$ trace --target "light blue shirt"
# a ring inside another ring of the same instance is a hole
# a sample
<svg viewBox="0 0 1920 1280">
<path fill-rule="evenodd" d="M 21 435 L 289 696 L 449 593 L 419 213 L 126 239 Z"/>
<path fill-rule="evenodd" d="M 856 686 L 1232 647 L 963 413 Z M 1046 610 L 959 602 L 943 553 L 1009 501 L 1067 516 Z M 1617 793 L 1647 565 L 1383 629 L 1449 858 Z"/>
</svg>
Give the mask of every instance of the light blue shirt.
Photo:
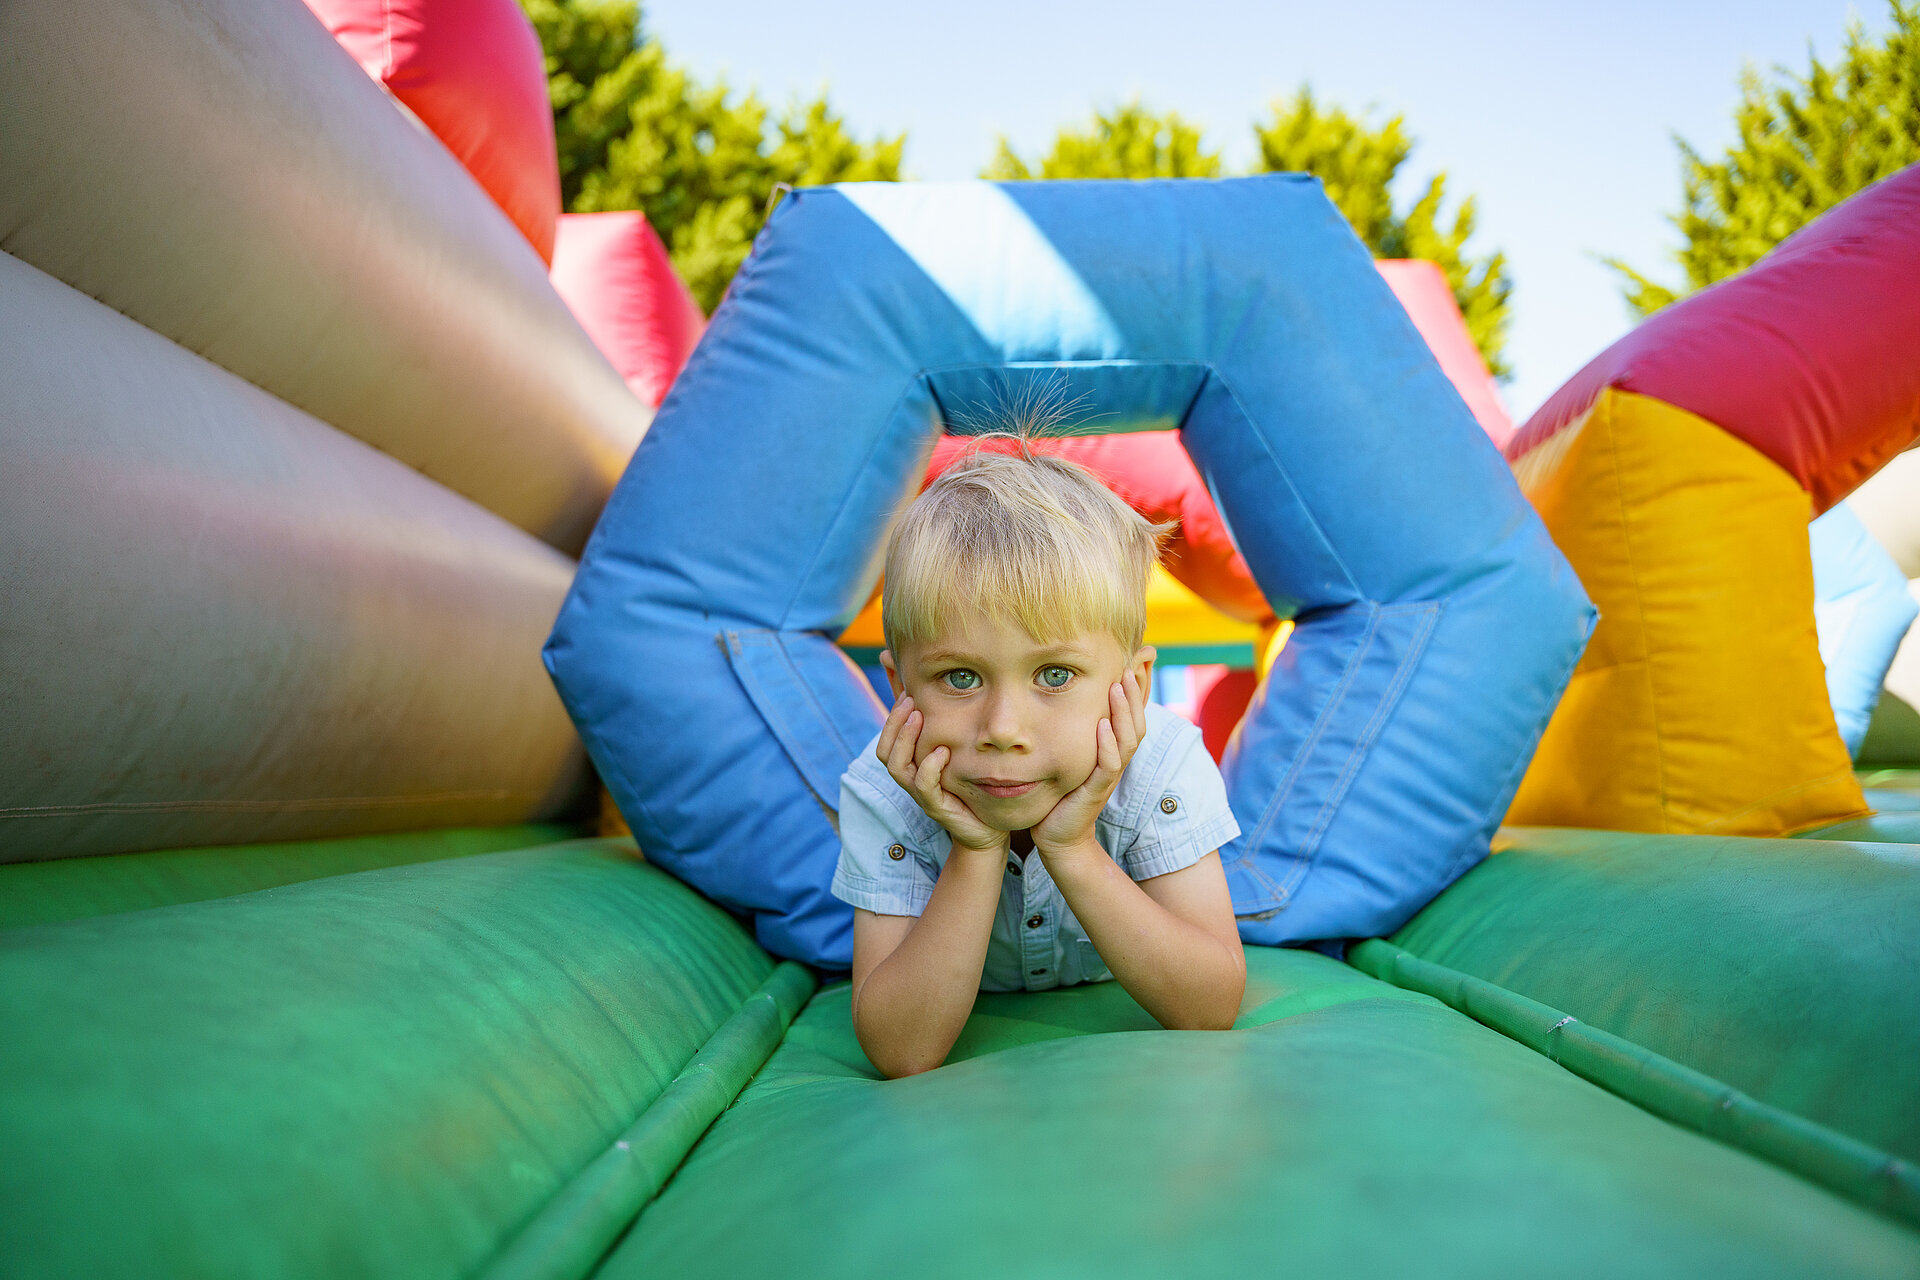
<svg viewBox="0 0 1920 1280">
<path fill-rule="evenodd" d="M 1205 748 L 1199 729 L 1177 715 L 1150 703 L 1145 736 L 1095 823 L 1096 840 L 1136 882 L 1187 868 L 1239 834 L 1220 773 Z M 841 854 L 830 888 L 837 898 L 880 915 L 920 916 L 951 850 L 950 836 L 892 778 L 875 754 L 878 735 L 842 776 L 839 816 Z M 980 985 L 986 991 L 1040 990 L 1112 977 L 1036 853 L 1009 856 Z"/>
</svg>

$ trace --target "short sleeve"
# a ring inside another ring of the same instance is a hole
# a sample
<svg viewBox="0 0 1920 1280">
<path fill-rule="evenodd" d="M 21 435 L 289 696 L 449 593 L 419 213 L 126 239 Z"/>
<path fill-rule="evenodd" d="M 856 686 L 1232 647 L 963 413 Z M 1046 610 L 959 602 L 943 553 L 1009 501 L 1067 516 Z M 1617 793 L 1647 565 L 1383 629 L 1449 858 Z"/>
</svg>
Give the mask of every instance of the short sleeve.
<svg viewBox="0 0 1920 1280">
<path fill-rule="evenodd" d="M 842 777 L 838 821 L 842 849 L 830 887 L 834 896 L 858 908 L 886 915 L 917 916 L 923 913 L 935 884 L 908 843 L 910 838 L 871 783 L 857 774 L 857 766 Z"/>
<path fill-rule="evenodd" d="M 1188 868 L 1241 833 L 1228 803 L 1224 781 L 1198 730 L 1182 721 L 1176 731 L 1179 735 L 1162 760 L 1144 800 L 1134 840 L 1122 864 L 1134 880 L 1142 880 Z"/>
</svg>

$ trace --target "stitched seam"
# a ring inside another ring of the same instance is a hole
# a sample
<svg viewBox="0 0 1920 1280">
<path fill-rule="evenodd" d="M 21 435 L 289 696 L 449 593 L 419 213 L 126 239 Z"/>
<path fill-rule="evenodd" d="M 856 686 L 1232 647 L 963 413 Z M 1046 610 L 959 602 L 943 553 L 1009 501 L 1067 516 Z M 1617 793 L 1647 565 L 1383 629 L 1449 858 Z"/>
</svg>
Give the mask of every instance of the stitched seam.
<svg viewBox="0 0 1920 1280">
<path fill-rule="evenodd" d="M 818 803 L 837 813 L 837 794 L 832 804 L 822 797 L 808 770 L 786 745 L 795 735 L 787 719 L 780 713 L 775 699 L 763 689 L 758 677 L 745 662 L 732 664 L 737 676 L 748 690 L 750 700 L 774 733 L 777 745 Z M 743 657 L 748 644 L 767 648 L 767 632 L 726 632 L 730 648 Z M 763 696 L 754 697 L 754 690 L 759 690 Z"/>
<path fill-rule="evenodd" d="M 851 756 L 855 750 L 846 741 L 802 674 L 786 646 L 783 633 L 776 633 L 773 639 L 781 660 L 792 675 L 795 684 L 843 754 Z"/>
<path fill-rule="evenodd" d="M 1425 613 L 1424 625 L 1416 631 L 1410 642 L 1407 653 L 1349 754 L 1336 785 L 1329 795 L 1303 844 L 1301 858 L 1311 858 L 1333 816 L 1338 810 L 1355 776 L 1394 710 L 1419 663 L 1439 617 L 1441 603 L 1434 602 L 1416 606 L 1405 606 L 1382 610 L 1383 614 Z"/>
<path fill-rule="evenodd" d="M 1767 809 L 1783 801 L 1852 776 L 1851 769 L 1838 771 L 1783 789 L 1732 814 L 1724 816 L 1698 829 L 1702 835 L 1724 830 L 1749 814 Z"/>
<path fill-rule="evenodd" d="M 1369 600 L 1365 605 L 1368 611 L 1367 624 L 1342 672 L 1341 676 L 1330 691 L 1310 733 L 1298 752 L 1283 784 L 1270 802 L 1249 844 L 1250 851 L 1260 847 L 1319 742 L 1324 738 L 1332 718 L 1352 684 L 1376 634 L 1380 608 Z M 1301 858 L 1296 868 L 1288 873 L 1283 884 L 1275 887 L 1282 895 L 1289 894 L 1305 874 L 1305 858 Z"/>
<path fill-rule="evenodd" d="M 1674 828 L 1670 812 L 1671 800 L 1666 768 L 1667 748 L 1663 733 L 1664 718 L 1654 675 L 1641 577 L 1634 554 L 1635 529 L 1622 481 L 1620 431 L 1615 409 L 1619 392 L 1611 386 L 1612 399 L 1604 391 L 1591 412 L 1602 413 L 1606 420 L 1605 438 L 1612 462 L 1611 478 L 1623 533 L 1621 545 L 1633 594 L 1635 616 L 1640 638 L 1640 647 L 1645 654 L 1643 665 L 1655 750 L 1654 758 L 1661 830 L 1670 833 Z"/>
</svg>

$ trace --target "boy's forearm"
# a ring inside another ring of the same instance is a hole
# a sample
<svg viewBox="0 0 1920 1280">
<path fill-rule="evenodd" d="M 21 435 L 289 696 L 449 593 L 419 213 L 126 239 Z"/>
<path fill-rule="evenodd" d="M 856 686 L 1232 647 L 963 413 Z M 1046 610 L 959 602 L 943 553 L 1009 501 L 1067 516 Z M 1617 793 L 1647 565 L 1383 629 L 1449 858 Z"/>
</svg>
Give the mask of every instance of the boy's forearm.
<svg viewBox="0 0 1920 1280">
<path fill-rule="evenodd" d="M 894 951 L 871 972 L 852 996 L 855 1031 L 870 1059 L 887 1076 L 896 1077 L 930 1069 L 943 1063 L 974 1005 L 1000 896 L 1005 856 L 955 850 L 944 867 L 926 908 Z"/>
<path fill-rule="evenodd" d="M 1049 872 L 1115 979 L 1165 1027 L 1176 1029 L 1224 1029 L 1232 1025 L 1245 989 L 1244 955 L 1204 929 L 1173 914 L 1154 900 L 1096 844 L 1069 855 L 1055 855 L 1048 863 Z"/>
</svg>

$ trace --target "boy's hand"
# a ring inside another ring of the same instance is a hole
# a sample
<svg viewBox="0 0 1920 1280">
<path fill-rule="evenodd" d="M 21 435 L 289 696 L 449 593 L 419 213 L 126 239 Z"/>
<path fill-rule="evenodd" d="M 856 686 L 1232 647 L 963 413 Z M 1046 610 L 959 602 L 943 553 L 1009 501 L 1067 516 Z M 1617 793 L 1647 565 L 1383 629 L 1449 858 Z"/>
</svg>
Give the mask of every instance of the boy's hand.
<svg viewBox="0 0 1920 1280">
<path fill-rule="evenodd" d="M 1131 666 L 1120 681 L 1109 688 L 1109 715 L 1096 725 L 1097 759 L 1091 774 L 1083 784 L 1062 798 L 1030 834 L 1043 860 L 1052 854 L 1072 852 L 1094 843 L 1094 823 L 1145 735 L 1147 691 Z"/>
<path fill-rule="evenodd" d="M 1000 853 L 1008 843 L 1008 834 L 983 824 L 964 801 L 943 787 L 943 772 L 951 754 L 945 746 L 936 747 L 923 761 L 914 761 L 923 718 L 914 706 L 911 696 L 902 695 L 889 713 L 876 747 L 876 754 L 886 765 L 890 776 L 911 795 L 918 805 L 947 831 L 955 847 Z"/>
</svg>

